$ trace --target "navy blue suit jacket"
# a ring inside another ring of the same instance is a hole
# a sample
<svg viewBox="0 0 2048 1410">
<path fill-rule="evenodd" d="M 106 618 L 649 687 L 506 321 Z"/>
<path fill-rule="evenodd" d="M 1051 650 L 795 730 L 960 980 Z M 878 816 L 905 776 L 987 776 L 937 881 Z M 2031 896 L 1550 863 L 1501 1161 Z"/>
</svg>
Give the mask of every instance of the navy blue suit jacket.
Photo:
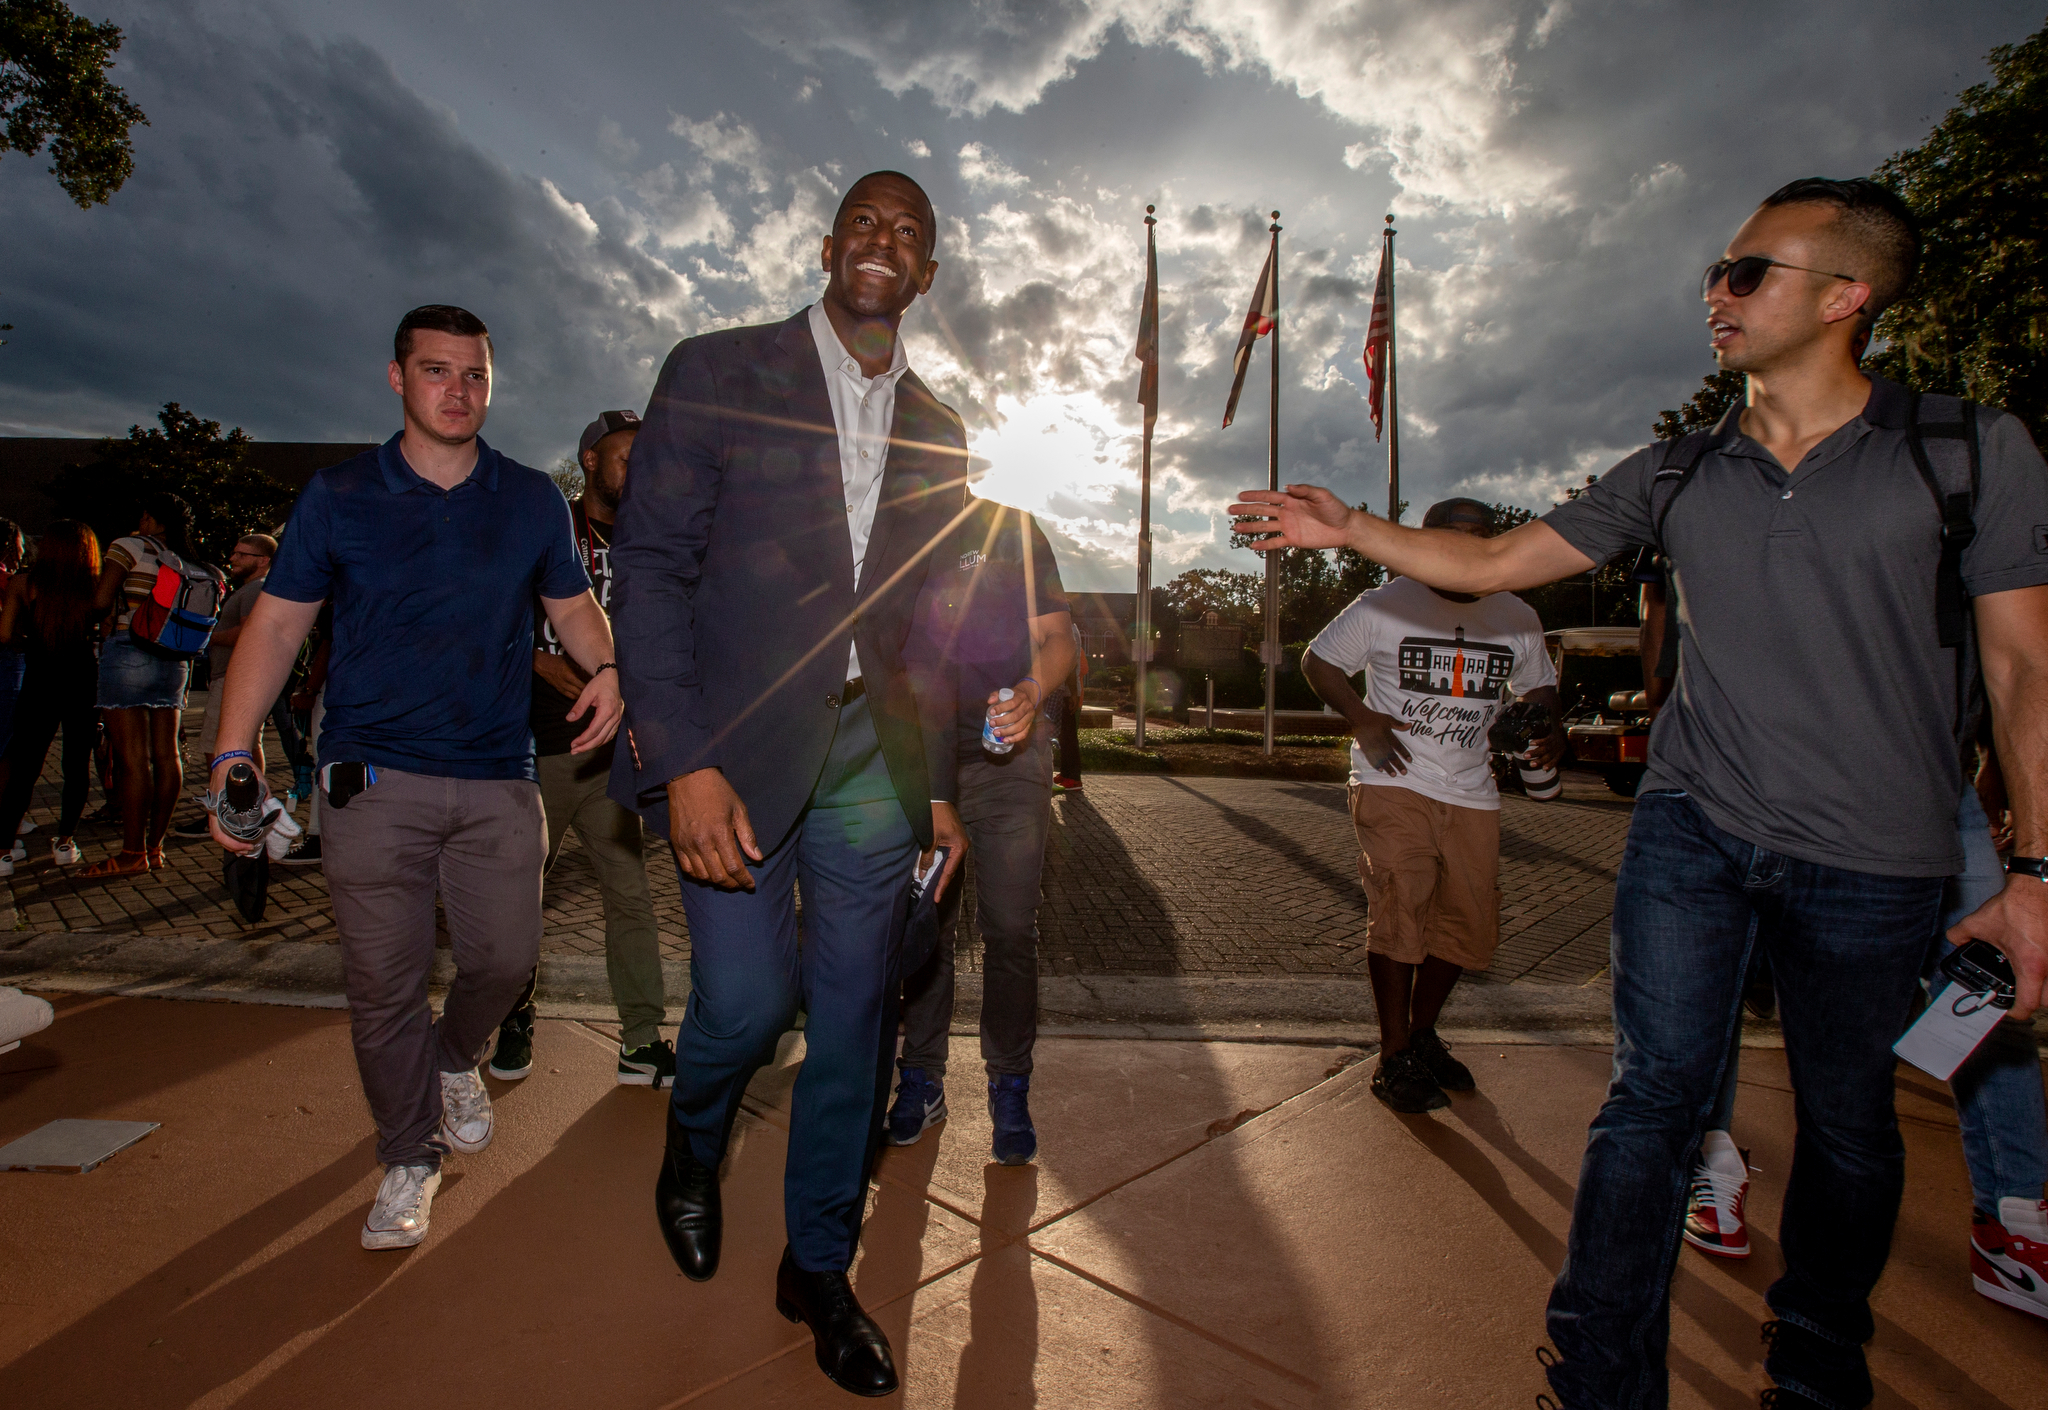
<svg viewBox="0 0 2048 1410">
<path fill-rule="evenodd" d="M 954 700 L 914 689 L 903 658 L 928 566 L 967 504 L 964 425 L 910 372 L 901 378 L 879 502 L 859 582 L 855 581 L 836 426 L 807 312 L 780 324 L 730 329 L 681 341 L 664 364 L 634 445 L 611 548 L 614 585 L 612 616 L 629 748 L 616 751 L 610 793 L 667 835 L 666 783 L 703 767 L 718 767 L 742 799 L 763 849 L 777 845 L 802 813 L 828 756 L 851 642 L 857 639 L 865 687 L 892 783 L 921 845 L 932 843 L 930 800 L 955 800 Z"/>
</svg>

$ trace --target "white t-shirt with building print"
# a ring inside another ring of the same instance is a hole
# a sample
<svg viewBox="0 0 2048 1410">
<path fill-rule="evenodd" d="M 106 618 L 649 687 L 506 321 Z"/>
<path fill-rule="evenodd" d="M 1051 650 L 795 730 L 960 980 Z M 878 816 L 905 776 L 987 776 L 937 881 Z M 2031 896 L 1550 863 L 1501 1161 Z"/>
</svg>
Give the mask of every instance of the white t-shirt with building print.
<svg viewBox="0 0 2048 1410">
<path fill-rule="evenodd" d="M 1536 612 L 1512 593 L 1496 593 L 1471 602 L 1450 601 L 1412 578 L 1400 577 L 1355 599 L 1317 635 L 1310 648 L 1316 656 L 1348 674 L 1365 671 L 1367 705 L 1411 726 L 1397 735 L 1412 753 L 1405 775 L 1390 776 L 1370 767 L 1354 741 L 1351 751 L 1352 782 L 1402 787 L 1447 804 L 1495 810 L 1500 805 L 1490 766 L 1487 733 L 1505 695 L 1510 700 L 1557 681 Z"/>
</svg>

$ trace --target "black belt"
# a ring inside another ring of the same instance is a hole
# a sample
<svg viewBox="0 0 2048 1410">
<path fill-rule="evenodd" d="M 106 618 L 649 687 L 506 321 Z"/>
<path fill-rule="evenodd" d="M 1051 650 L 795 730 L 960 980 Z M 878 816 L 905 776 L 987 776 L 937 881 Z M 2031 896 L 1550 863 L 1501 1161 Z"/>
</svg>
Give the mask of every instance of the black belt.
<svg viewBox="0 0 2048 1410">
<path fill-rule="evenodd" d="M 864 678 L 855 678 L 845 682 L 837 695 L 828 696 L 827 703 L 830 708 L 840 708 L 849 705 L 862 696 L 865 691 Z"/>
</svg>

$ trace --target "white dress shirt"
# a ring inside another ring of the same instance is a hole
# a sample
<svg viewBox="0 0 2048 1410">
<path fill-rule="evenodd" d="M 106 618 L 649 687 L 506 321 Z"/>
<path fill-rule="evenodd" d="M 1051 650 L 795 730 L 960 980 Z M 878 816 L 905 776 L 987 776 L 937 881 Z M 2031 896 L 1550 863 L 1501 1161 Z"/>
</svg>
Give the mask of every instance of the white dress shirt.
<svg viewBox="0 0 2048 1410">
<path fill-rule="evenodd" d="M 844 498 L 857 588 L 878 507 L 899 380 L 909 370 L 901 337 L 896 340 L 890 369 L 874 378 L 863 376 L 859 362 L 847 351 L 820 302 L 809 306 L 809 321 L 824 372 L 839 443 Z M 859 679 L 862 674 L 856 645 L 849 650 L 847 680 Z"/>
</svg>

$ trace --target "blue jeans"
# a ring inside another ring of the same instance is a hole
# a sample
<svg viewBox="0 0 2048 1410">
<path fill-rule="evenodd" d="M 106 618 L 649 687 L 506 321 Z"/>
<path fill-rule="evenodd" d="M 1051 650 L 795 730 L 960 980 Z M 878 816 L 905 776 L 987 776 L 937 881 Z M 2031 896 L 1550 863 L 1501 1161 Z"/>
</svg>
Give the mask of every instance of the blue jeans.
<svg viewBox="0 0 2048 1410">
<path fill-rule="evenodd" d="M 2014 1196 L 2030 1202 L 2041 1200 L 2048 1181 L 2048 1098 L 2044 1098 L 2040 1047 L 2031 1021 L 2008 1020 L 1999 1024 L 1950 1079 L 1976 1208 L 1995 1217 L 2000 1199 Z M 1944 931 L 1996 896 L 2004 886 L 2005 874 L 1990 840 L 1987 821 L 1974 789 L 1966 787 L 1957 818 L 1967 859 L 1964 873 L 1950 879 L 1941 924 Z M 1937 990 L 1942 982 L 1933 965 L 1956 948 L 1941 936 L 1929 961 L 1929 984 Z"/>
<path fill-rule="evenodd" d="M 2048 1183 L 2048 1101 L 2044 1096 L 2039 1045 L 2031 1021 L 2010 1020 L 1999 1025 L 1950 1080 L 1976 1209 L 1995 1216 L 2002 1197 L 2040 1200 Z M 1948 879 L 1940 928 L 1943 932 L 1995 897 L 2004 887 L 2005 873 L 1990 840 L 1987 821 L 1974 788 L 1965 788 L 1958 810 L 1957 825 L 1966 860 L 1964 872 Z M 1710 1130 L 1730 1130 L 1739 1064 L 1739 1025 L 1721 1094 L 1707 1123 Z M 1956 948 L 1939 934 L 1928 956 L 1925 980 L 1930 991 L 1939 988 L 1938 962 Z"/>
<path fill-rule="evenodd" d="M 1867 1298 L 1885 1263 L 1903 1186 L 1904 1149 L 1894 1114 L 1891 1044 L 1903 1030 L 1942 901 L 1943 879 L 1868 875 L 1784 857 L 1724 832 L 1685 793 L 1658 790 L 1638 800 L 1617 885 L 1612 942 L 1615 1048 L 1609 1095 L 1592 1125 L 1578 1183 L 1566 1259 L 1549 1301 L 1548 1328 L 1561 1359 L 1548 1372 L 1553 1389 L 1572 1410 L 1660 1410 L 1668 1404 L 1669 1287 L 1681 1243 L 1688 1180 L 1740 1018 L 1740 991 L 1754 945 L 1764 946 L 1775 976 L 1799 1124 L 1779 1235 L 1787 1271 L 1766 1293 L 1775 1316 L 1813 1336 L 1781 1338 L 1765 1364 L 1774 1379 L 1832 1405 L 1860 1406 L 1869 1399 L 1862 1347 L 1874 1331 Z"/>
<path fill-rule="evenodd" d="M 895 1046 L 900 980 L 896 960 L 918 845 L 888 777 L 865 696 L 842 708 L 832 747 L 806 811 L 752 871 L 755 891 L 724 890 L 682 876 L 681 896 L 692 944 L 690 994 L 677 1038 L 672 1111 L 698 1160 L 717 1168 L 748 1083 L 804 1009 L 806 1055 L 793 1090 L 785 1173 L 785 1221 L 794 1262 L 804 1271 L 847 1270 L 853 1261 Z M 794 890 L 802 885 L 804 943 L 799 947 Z"/>
</svg>

